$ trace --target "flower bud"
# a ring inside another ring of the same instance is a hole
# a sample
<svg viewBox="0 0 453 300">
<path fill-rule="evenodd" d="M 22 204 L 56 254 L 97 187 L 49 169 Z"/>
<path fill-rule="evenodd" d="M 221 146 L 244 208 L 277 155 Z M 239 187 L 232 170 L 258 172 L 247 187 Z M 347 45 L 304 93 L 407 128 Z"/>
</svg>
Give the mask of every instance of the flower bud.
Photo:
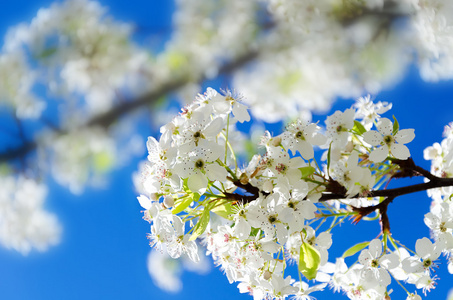
<svg viewBox="0 0 453 300">
<path fill-rule="evenodd" d="M 270 144 L 271 145 L 275 147 L 277 147 L 281 145 L 281 140 L 282 140 L 280 136 L 276 136 L 278 137 L 273 137 L 275 138 L 271 139 Z"/>
<path fill-rule="evenodd" d="M 270 271 L 266 270 L 265 270 L 263 274 L 263 279 L 265 280 L 269 280 L 271 278 L 272 274 Z"/>
<path fill-rule="evenodd" d="M 165 194 L 163 203 L 166 208 L 169 208 L 173 206 L 174 204 L 174 198 L 170 195 L 166 195 Z"/>
<path fill-rule="evenodd" d="M 159 198 L 157 193 L 151 193 L 150 196 L 150 200 L 153 201 L 158 201 Z"/>
<path fill-rule="evenodd" d="M 346 143 L 345 151 L 350 153 L 351 152 L 353 151 L 354 147 L 354 145 L 352 141 L 348 141 L 347 145 Z"/>
<path fill-rule="evenodd" d="M 246 185 L 249 181 L 249 179 L 246 173 L 242 173 L 240 176 L 240 180 L 239 178 L 241 184 Z"/>
</svg>

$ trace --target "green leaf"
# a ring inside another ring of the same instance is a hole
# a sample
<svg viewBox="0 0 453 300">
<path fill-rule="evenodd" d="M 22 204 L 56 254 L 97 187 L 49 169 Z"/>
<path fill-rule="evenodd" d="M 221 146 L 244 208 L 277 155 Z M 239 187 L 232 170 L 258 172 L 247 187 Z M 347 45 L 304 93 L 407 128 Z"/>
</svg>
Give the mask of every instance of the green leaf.
<svg viewBox="0 0 453 300">
<path fill-rule="evenodd" d="M 210 219 L 210 207 L 208 206 L 206 207 L 205 207 L 203 212 L 195 226 L 191 237 L 190 237 L 189 241 L 193 241 L 194 240 L 203 233 L 206 229 Z"/>
<path fill-rule="evenodd" d="M 354 255 L 358 252 L 360 251 L 368 246 L 370 242 L 363 242 L 355 245 L 345 251 L 342 256 L 344 258 Z"/>
<path fill-rule="evenodd" d="M 395 116 L 393 115 L 394 122 L 393 127 L 393 135 L 395 135 L 399 130 L 399 124 Z"/>
<path fill-rule="evenodd" d="M 193 201 L 199 201 L 197 200 L 201 197 L 200 196 L 198 193 L 194 193 L 183 199 L 179 202 L 178 202 L 172 210 L 173 215 L 174 214 L 177 214 L 181 212 L 187 208 Z"/>
<path fill-rule="evenodd" d="M 230 215 L 232 214 L 232 204 L 228 202 L 221 205 L 219 205 L 213 208 L 211 211 L 220 216 L 226 219 L 232 220 L 231 219 Z"/>
<path fill-rule="evenodd" d="M 331 158 L 331 147 L 332 143 L 330 143 L 327 155 L 327 172 L 329 173 Z"/>
<path fill-rule="evenodd" d="M 353 130 L 357 132 L 357 133 L 361 135 L 367 131 L 365 128 L 359 121 L 355 120 L 354 121 L 354 125 Z"/>
<path fill-rule="evenodd" d="M 187 193 L 189 194 L 192 193 L 188 187 L 188 178 L 184 178 L 186 179 L 183 179 L 183 190 Z"/>
<path fill-rule="evenodd" d="M 304 242 L 300 248 L 300 254 L 298 267 L 300 272 L 309 280 L 315 279 L 320 263 L 320 254 L 318 250 L 308 243 Z"/>
<path fill-rule="evenodd" d="M 306 178 L 314 173 L 316 170 L 315 168 L 311 166 L 308 166 L 306 167 L 299 168 L 300 172 L 301 170 L 302 176 L 301 178 Z"/>
</svg>

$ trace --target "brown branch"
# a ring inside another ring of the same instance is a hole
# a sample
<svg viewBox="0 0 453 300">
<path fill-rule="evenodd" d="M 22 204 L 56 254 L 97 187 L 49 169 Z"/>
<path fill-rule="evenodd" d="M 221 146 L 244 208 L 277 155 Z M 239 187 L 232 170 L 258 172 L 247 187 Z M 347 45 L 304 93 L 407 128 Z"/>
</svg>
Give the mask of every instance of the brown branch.
<svg viewBox="0 0 453 300">
<path fill-rule="evenodd" d="M 384 233 L 390 233 L 390 226 L 389 219 L 387 213 L 388 206 L 394 199 L 394 197 L 388 197 L 388 198 L 376 205 L 364 207 L 356 207 L 352 206 L 352 210 L 357 213 L 353 218 L 353 223 L 357 223 L 364 217 L 368 215 L 376 210 L 379 210 L 380 216 L 380 221 L 383 234 Z"/>
<path fill-rule="evenodd" d="M 163 96 L 182 87 L 190 82 L 190 78 L 182 76 L 164 84 L 150 92 L 131 101 L 123 102 L 105 113 L 93 117 L 92 119 L 88 120 L 84 126 L 99 126 L 107 128 L 124 115 L 132 112 L 137 109 L 155 102 Z M 7 151 L 0 153 L 0 163 L 20 158 L 35 150 L 38 146 L 38 141 L 28 141 L 15 148 L 9 149 Z M 228 74 L 254 60 L 258 57 L 258 52 L 253 50 L 252 50 L 225 64 L 219 69 L 219 74 Z M 56 134 L 64 134 L 68 131 L 60 130 Z M 206 79 L 203 75 L 199 80 L 200 82 Z"/>
<path fill-rule="evenodd" d="M 269 195 L 269 193 L 262 191 L 258 188 L 250 184 L 249 182 L 245 184 L 241 183 L 240 180 L 234 180 L 231 178 L 229 178 L 233 183 L 235 186 L 243 190 L 250 195 L 244 195 L 233 193 L 225 193 L 225 196 L 230 199 L 236 201 L 240 201 L 241 203 L 242 204 L 249 203 L 257 199 L 260 195 L 261 194 L 265 196 Z"/>
<path fill-rule="evenodd" d="M 367 195 L 357 195 L 350 197 L 348 197 L 344 194 L 324 193 L 319 200 L 320 202 L 337 199 L 356 198 L 386 197 L 395 197 L 417 192 L 421 191 L 425 191 L 430 189 L 444 187 L 449 186 L 453 186 L 453 178 L 445 178 L 435 177 L 435 179 L 425 183 L 416 184 L 398 188 L 383 190 L 370 191 Z"/>
</svg>

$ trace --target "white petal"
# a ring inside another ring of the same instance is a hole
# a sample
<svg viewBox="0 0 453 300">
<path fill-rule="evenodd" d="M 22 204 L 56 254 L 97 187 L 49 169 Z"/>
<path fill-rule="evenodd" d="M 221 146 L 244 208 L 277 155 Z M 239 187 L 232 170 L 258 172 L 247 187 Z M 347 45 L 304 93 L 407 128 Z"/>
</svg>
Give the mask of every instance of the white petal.
<svg viewBox="0 0 453 300">
<path fill-rule="evenodd" d="M 366 132 L 362 135 L 363 137 L 365 142 L 373 146 L 376 146 L 380 144 L 383 140 L 382 134 L 374 130 L 371 130 Z"/>
<path fill-rule="evenodd" d="M 245 239 L 249 237 L 251 228 L 250 224 L 242 218 L 239 218 L 235 225 L 233 229 L 234 234 L 237 236 L 242 239 Z"/>
<path fill-rule="evenodd" d="M 398 131 L 398 132 L 394 137 L 397 142 L 401 144 L 406 144 L 412 141 L 415 137 L 414 129 L 405 129 Z"/>
<path fill-rule="evenodd" d="M 298 141 L 295 148 L 297 149 L 304 159 L 308 160 L 314 157 L 314 151 L 312 145 L 305 141 Z"/>
<path fill-rule="evenodd" d="M 382 252 L 382 245 L 380 240 L 379 239 L 375 239 L 371 241 L 369 245 L 369 250 L 373 258 L 379 258 Z"/>
<path fill-rule="evenodd" d="M 229 112 L 231 108 L 231 105 L 229 101 L 226 101 L 224 97 L 222 96 L 220 96 L 224 99 L 215 102 L 213 103 L 213 107 L 216 113 L 221 114 L 225 114 Z"/>
<path fill-rule="evenodd" d="M 417 255 L 423 259 L 425 259 L 431 255 L 431 253 L 434 249 L 434 247 L 430 240 L 427 238 L 425 237 L 421 239 L 418 239 L 415 246 Z"/>
<path fill-rule="evenodd" d="M 347 161 L 347 166 L 350 170 L 353 166 L 354 167 L 358 165 L 358 153 L 356 152 L 352 152 Z"/>
<path fill-rule="evenodd" d="M 402 266 L 403 270 L 407 273 L 420 273 L 424 271 L 424 269 L 421 261 L 420 261 L 414 257 L 406 257 L 402 262 Z"/>
<path fill-rule="evenodd" d="M 392 254 L 388 254 L 381 257 L 379 261 L 380 261 L 380 265 L 389 270 L 393 269 L 399 266 L 399 262 L 400 262 L 398 255 L 394 253 L 390 253 Z"/>
<path fill-rule="evenodd" d="M 326 232 L 323 232 L 319 234 L 320 235 L 316 238 L 316 242 L 318 246 L 324 248 L 329 249 L 332 244 L 332 236 L 330 233 Z"/>
<path fill-rule="evenodd" d="M 172 221 L 174 229 L 175 229 L 175 233 L 178 235 L 180 235 L 184 234 L 184 229 L 185 225 L 184 221 L 183 223 L 180 217 L 176 215 L 173 215 L 172 217 Z"/>
<path fill-rule="evenodd" d="M 216 163 L 212 163 L 214 164 L 207 165 L 205 168 L 209 180 L 213 181 L 217 180 L 222 181 L 226 179 L 226 177 L 228 174 L 225 168 L 223 167 L 222 167 Z"/>
<path fill-rule="evenodd" d="M 158 154 L 160 148 L 159 144 L 155 138 L 153 137 L 148 137 L 148 140 L 146 144 L 147 145 L 148 153 L 151 154 Z"/>
<path fill-rule="evenodd" d="M 404 145 L 400 144 L 392 144 L 391 147 L 391 152 L 394 157 L 399 159 L 404 160 L 408 159 L 410 157 L 410 153 L 408 148 Z"/>
<path fill-rule="evenodd" d="M 137 197 L 138 200 L 140 205 L 145 209 L 147 210 L 151 208 L 151 200 L 147 197 L 143 195 L 139 195 L 141 196 Z"/>
<path fill-rule="evenodd" d="M 206 138 L 214 137 L 218 135 L 222 129 L 224 125 L 224 122 L 222 118 L 218 117 L 210 122 L 208 126 L 203 130 L 203 134 L 204 133 Z"/>
<path fill-rule="evenodd" d="M 327 137 L 319 133 L 315 133 L 312 137 L 307 137 L 307 139 L 311 144 L 320 146 L 324 145 L 327 141 Z"/>
<path fill-rule="evenodd" d="M 203 194 L 204 190 L 207 187 L 208 181 L 205 175 L 199 172 L 195 172 L 193 175 L 189 176 L 188 182 L 187 182 L 189 189 L 193 192 L 197 192 L 201 194 Z"/>
<path fill-rule="evenodd" d="M 197 245 L 195 241 L 189 241 L 189 240 L 191 236 L 190 234 L 186 234 L 184 237 L 185 251 L 190 259 L 194 262 L 197 263 L 201 260 L 200 259 L 198 255 L 198 249 Z"/>
<path fill-rule="evenodd" d="M 388 119 L 387 118 L 383 118 L 378 122 L 377 127 L 380 133 L 385 136 L 390 135 L 391 135 L 393 130 L 393 126 L 392 122 Z"/>
<path fill-rule="evenodd" d="M 368 249 L 366 249 L 362 251 L 359 256 L 359 261 L 362 265 L 367 266 L 369 266 L 371 262 L 374 258 L 373 257 Z"/>
<path fill-rule="evenodd" d="M 235 102 L 235 103 L 233 106 L 233 113 L 235 117 L 238 121 L 242 123 L 245 121 L 247 122 L 250 121 L 250 116 L 248 112 L 247 107 L 241 103 Z"/>
<path fill-rule="evenodd" d="M 194 162 L 187 159 L 185 159 L 174 165 L 173 170 L 176 174 L 182 178 L 187 178 L 193 171 L 194 166 Z"/>
<path fill-rule="evenodd" d="M 374 162 L 377 163 L 384 161 L 387 157 L 389 153 L 389 150 L 386 144 L 372 151 L 369 156 L 369 159 Z"/>
<path fill-rule="evenodd" d="M 204 141 L 200 143 L 200 147 L 203 148 L 203 153 L 204 157 L 207 162 L 212 162 L 216 160 L 221 157 L 224 157 L 224 152 L 225 148 L 215 143 L 215 142 Z"/>
</svg>

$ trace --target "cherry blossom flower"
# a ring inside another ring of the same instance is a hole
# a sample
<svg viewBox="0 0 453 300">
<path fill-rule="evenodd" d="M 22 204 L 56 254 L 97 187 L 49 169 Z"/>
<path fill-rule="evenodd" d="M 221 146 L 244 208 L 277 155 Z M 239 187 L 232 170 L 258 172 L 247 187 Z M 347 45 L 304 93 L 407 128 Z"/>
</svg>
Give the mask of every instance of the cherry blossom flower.
<svg viewBox="0 0 453 300">
<path fill-rule="evenodd" d="M 319 132 L 321 128 L 314 123 L 304 122 L 299 119 L 298 120 L 288 125 L 285 132 L 282 135 L 282 144 L 286 147 L 292 151 L 293 155 L 295 155 L 297 150 L 301 154 L 304 159 L 308 160 L 313 158 L 314 154 L 313 146 L 315 145 L 319 146 L 324 145 L 327 139 Z"/>
<path fill-rule="evenodd" d="M 406 129 L 400 130 L 395 133 L 393 131 L 393 124 L 388 118 L 382 118 L 378 123 L 377 127 L 379 131 L 372 130 L 368 131 L 363 134 L 364 141 L 373 146 L 381 146 L 376 148 L 370 153 L 369 158 L 372 161 L 376 163 L 384 161 L 390 153 L 396 158 L 404 160 L 410 157 L 409 149 L 404 145 L 412 141 L 415 136 L 413 129 Z"/>
<path fill-rule="evenodd" d="M 437 245 L 432 243 L 428 238 L 425 237 L 421 239 L 418 239 L 415 246 L 417 257 L 409 257 L 402 261 L 402 265 L 405 271 L 409 273 L 418 273 L 428 271 L 435 265 L 433 261 L 437 260 L 441 253 Z"/>
</svg>

